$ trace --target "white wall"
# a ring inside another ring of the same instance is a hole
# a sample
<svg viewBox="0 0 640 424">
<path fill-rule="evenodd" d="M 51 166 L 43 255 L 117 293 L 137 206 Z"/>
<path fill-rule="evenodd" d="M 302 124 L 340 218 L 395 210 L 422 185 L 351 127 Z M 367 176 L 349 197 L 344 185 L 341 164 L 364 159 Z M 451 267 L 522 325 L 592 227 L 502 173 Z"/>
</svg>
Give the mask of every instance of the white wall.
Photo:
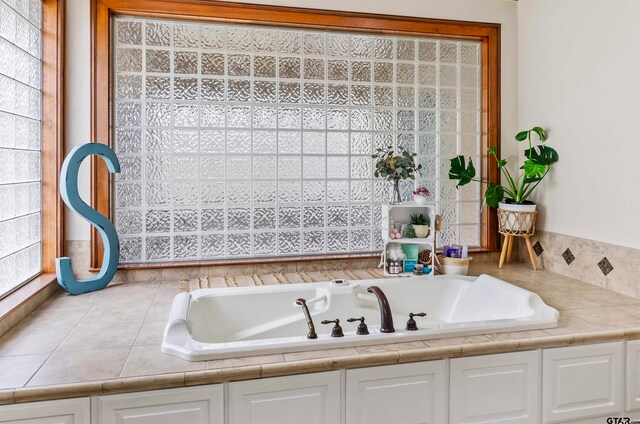
<svg viewBox="0 0 640 424">
<path fill-rule="evenodd" d="M 303 3 L 298 0 L 282 0 L 276 1 L 254 0 L 246 3 L 265 4 L 299 7 L 303 5 L 307 7 L 336 10 L 401 15 L 434 18 L 500 23 L 502 28 L 502 136 L 504 140 L 510 139 L 516 131 L 517 117 L 517 74 L 516 70 L 517 58 L 517 2 L 510 0 L 395 0 L 391 1 L 371 0 L 308 0 Z M 67 107 L 67 151 L 76 145 L 90 141 L 90 27 L 89 0 L 67 0 L 67 87 L 66 91 Z M 89 225 L 73 213 L 67 213 L 66 225 L 67 240 L 89 240 Z M 85 200 L 89 200 L 89 179 L 88 166 L 84 165 L 80 178 L 80 193 Z M 517 148 L 505 143 L 503 150 L 506 156 L 513 158 L 517 157 Z"/>
<path fill-rule="evenodd" d="M 640 56 L 637 49 L 640 44 L 640 0 L 520 0 L 518 8 L 518 66 L 519 128 L 527 128 L 538 124 L 549 129 L 549 143 L 558 150 L 560 159 L 548 181 L 542 183 L 536 199 L 541 205 L 540 229 L 631 247 L 640 248 L 640 184 L 637 175 L 640 146 L 638 131 L 640 119 Z"/>
<path fill-rule="evenodd" d="M 90 16 L 90 0 L 66 0 L 66 69 L 65 112 L 66 152 L 68 153 L 73 147 L 90 141 Z M 90 236 L 88 223 L 68 209 L 65 215 L 65 224 L 66 240 L 88 240 Z M 90 173 L 89 160 L 85 160 L 80 170 L 78 181 L 80 195 L 86 202 L 90 204 Z"/>
</svg>

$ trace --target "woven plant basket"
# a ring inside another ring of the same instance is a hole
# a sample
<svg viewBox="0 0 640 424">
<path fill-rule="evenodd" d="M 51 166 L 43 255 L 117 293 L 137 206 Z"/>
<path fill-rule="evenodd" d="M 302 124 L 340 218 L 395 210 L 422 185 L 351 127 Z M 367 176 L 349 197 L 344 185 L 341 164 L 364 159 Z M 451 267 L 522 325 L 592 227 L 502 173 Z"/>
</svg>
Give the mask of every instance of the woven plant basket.
<svg viewBox="0 0 640 424">
<path fill-rule="evenodd" d="M 473 257 L 463 258 L 456 258 L 439 256 L 438 259 L 440 264 L 443 265 L 449 265 L 462 266 L 469 265 L 469 264 L 473 259 Z"/>
<path fill-rule="evenodd" d="M 532 235 L 535 233 L 535 227 L 537 216 L 537 211 L 529 212 L 521 212 L 509 211 L 501 209 L 497 210 L 499 229 L 499 233 L 506 235 L 515 235 L 519 236 Z"/>
<path fill-rule="evenodd" d="M 438 258 L 440 265 L 440 273 L 447 275 L 467 275 L 470 262 L 474 259 L 472 257 L 464 258 L 455 258 L 439 256 Z"/>
</svg>

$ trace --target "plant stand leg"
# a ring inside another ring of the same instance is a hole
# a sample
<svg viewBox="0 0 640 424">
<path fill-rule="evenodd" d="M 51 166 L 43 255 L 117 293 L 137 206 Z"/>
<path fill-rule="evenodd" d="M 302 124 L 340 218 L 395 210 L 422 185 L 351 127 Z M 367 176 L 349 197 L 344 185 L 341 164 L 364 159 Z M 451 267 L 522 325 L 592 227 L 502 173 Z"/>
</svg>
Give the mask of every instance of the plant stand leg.
<svg viewBox="0 0 640 424">
<path fill-rule="evenodd" d="M 512 236 L 508 238 L 507 256 L 506 259 L 507 264 L 509 264 L 511 259 L 512 253 L 512 249 L 515 237 Z"/>
<path fill-rule="evenodd" d="M 502 269 L 505 259 L 508 247 L 509 241 L 510 237 L 512 236 L 505 235 L 505 237 L 503 243 L 502 250 L 499 263 L 499 269 Z"/>
<path fill-rule="evenodd" d="M 535 257 L 535 253 L 534 253 L 530 239 L 531 238 L 527 235 L 528 236 L 524 236 L 527 246 L 528 251 L 533 269 L 533 270 L 537 270 L 537 265 Z"/>
</svg>

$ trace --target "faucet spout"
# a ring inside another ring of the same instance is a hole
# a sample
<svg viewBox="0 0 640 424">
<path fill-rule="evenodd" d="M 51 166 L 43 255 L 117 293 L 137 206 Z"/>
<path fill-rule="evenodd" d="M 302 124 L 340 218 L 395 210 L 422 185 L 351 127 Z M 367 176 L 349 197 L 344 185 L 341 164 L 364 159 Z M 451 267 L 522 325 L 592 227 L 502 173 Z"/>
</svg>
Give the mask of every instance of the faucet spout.
<svg viewBox="0 0 640 424">
<path fill-rule="evenodd" d="M 296 301 L 296 305 L 302 306 L 303 311 L 308 326 L 309 332 L 307 335 L 307 339 L 317 339 L 317 335 L 313 321 L 307 305 L 306 300 L 302 298 L 298 298 Z"/>
<path fill-rule="evenodd" d="M 381 324 L 380 331 L 383 333 L 391 333 L 395 332 L 394 324 L 390 305 L 386 296 L 380 288 L 376 286 L 371 286 L 367 288 L 367 292 L 375 295 L 378 301 L 379 306 L 381 315 Z"/>
</svg>

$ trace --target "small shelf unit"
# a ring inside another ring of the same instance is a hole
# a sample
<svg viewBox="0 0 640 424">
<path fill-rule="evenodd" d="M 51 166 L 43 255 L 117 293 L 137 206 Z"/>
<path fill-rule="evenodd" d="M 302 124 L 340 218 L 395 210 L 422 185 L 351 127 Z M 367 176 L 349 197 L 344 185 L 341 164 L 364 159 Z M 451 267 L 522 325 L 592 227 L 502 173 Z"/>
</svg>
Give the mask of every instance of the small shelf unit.
<svg viewBox="0 0 640 424">
<path fill-rule="evenodd" d="M 383 253 L 383 263 L 385 275 L 418 277 L 410 272 L 402 272 L 399 274 L 389 274 L 389 261 L 387 255 L 388 247 L 392 245 L 418 245 L 418 251 L 425 249 L 431 250 L 431 259 L 430 270 L 427 274 L 427 268 L 425 265 L 425 272 L 422 276 L 434 276 L 433 264 L 434 258 L 434 232 L 433 227 L 435 220 L 435 205 L 419 205 L 414 202 L 403 202 L 405 203 L 394 205 L 388 204 L 382 205 L 382 216 L 381 223 L 382 239 L 384 244 Z M 430 232 L 426 238 L 409 238 L 405 237 L 398 239 L 391 239 L 390 234 L 394 224 L 410 224 L 410 216 L 414 214 L 423 214 L 429 217 L 430 227 Z"/>
</svg>

